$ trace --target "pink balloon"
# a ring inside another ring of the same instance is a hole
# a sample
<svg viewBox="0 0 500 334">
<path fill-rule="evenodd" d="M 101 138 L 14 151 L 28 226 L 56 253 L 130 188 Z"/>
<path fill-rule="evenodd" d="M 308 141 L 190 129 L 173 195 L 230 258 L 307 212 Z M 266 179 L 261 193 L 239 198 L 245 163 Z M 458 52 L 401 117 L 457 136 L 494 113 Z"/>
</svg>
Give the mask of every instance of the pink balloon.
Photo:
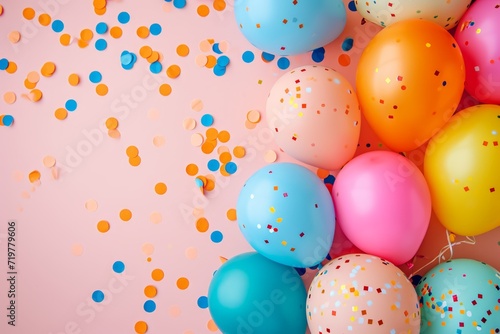
<svg viewBox="0 0 500 334">
<path fill-rule="evenodd" d="M 463 16 L 458 25 L 454 36 L 462 52 L 465 61 L 466 73 L 465 88 L 467 92 L 480 102 L 491 104 L 500 104 L 500 40 L 497 35 L 500 30 L 500 9 L 498 8 L 499 2 L 496 0 L 482 0 L 475 2 Z"/>
<path fill-rule="evenodd" d="M 423 240 L 430 221 L 431 211 L 431 200 L 429 188 L 421 171 L 408 159 L 397 153 L 386 151 L 373 151 L 358 156 L 349 162 L 339 173 L 332 189 L 337 219 L 343 231 L 352 243 L 364 252 L 384 258 L 398 265 L 402 264 L 410 260 L 415 255 Z"/>
<path fill-rule="evenodd" d="M 302 162 L 331 171 L 339 169 L 355 155 L 360 134 L 360 123 L 361 113 L 357 97 L 351 84 L 339 73 L 332 69 L 320 66 L 303 66 L 290 71 L 279 78 L 272 88 L 266 104 L 266 116 L 269 127 L 275 135 L 276 142 L 285 153 Z"/>
</svg>

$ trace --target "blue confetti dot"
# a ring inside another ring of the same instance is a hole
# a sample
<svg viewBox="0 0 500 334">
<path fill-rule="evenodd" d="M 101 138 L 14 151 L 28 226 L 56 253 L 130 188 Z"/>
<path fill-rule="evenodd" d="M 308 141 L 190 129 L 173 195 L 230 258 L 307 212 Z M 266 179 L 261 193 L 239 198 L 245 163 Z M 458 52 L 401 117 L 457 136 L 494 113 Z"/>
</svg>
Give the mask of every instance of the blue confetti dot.
<svg viewBox="0 0 500 334">
<path fill-rule="evenodd" d="M 162 31 L 162 29 L 161 25 L 157 23 L 152 23 L 154 24 L 151 24 L 149 29 L 151 34 L 155 36 L 159 35 Z"/>
<path fill-rule="evenodd" d="M 147 300 L 144 304 L 144 311 L 148 312 L 149 313 L 154 312 L 156 309 L 156 303 L 152 300 Z"/>
<path fill-rule="evenodd" d="M 96 26 L 95 31 L 96 29 L 96 33 L 101 34 L 105 34 L 108 30 L 108 25 L 104 22 L 99 22 Z"/>
<path fill-rule="evenodd" d="M 228 162 L 225 166 L 226 173 L 233 174 L 237 171 L 237 167 L 236 163 L 232 162 Z"/>
<path fill-rule="evenodd" d="M 122 52 L 120 58 L 122 66 L 124 69 L 128 70 L 132 69 L 137 59 L 137 56 L 133 53 L 129 52 L 125 50 L 125 51 Z"/>
<path fill-rule="evenodd" d="M 121 261 L 118 261 L 114 262 L 112 267 L 114 272 L 118 273 L 122 273 L 125 269 L 125 266 L 123 262 Z"/>
<path fill-rule="evenodd" d="M 51 26 L 53 31 L 57 33 L 63 31 L 64 27 L 64 23 L 60 20 L 54 20 Z"/>
<path fill-rule="evenodd" d="M 158 61 L 156 61 L 150 64 L 150 71 L 155 74 L 157 74 L 161 72 L 162 70 L 162 64 Z"/>
<path fill-rule="evenodd" d="M 357 9 L 355 5 L 355 2 L 354 1 L 350 1 L 348 5 L 349 10 L 350 10 L 354 12 L 355 11 L 357 11 Z"/>
<path fill-rule="evenodd" d="M 300 276 L 302 276 L 306 273 L 306 269 L 304 268 L 294 268 Z"/>
<path fill-rule="evenodd" d="M 332 175 L 327 176 L 324 180 L 324 183 L 327 184 L 331 184 L 333 185 L 335 181 L 335 177 Z"/>
<path fill-rule="evenodd" d="M 352 49 L 354 41 L 353 38 L 349 37 L 348 37 L 343 41 L 342 46 L 342 50 L 344 51 L 348 51 Z"/>
<path fill-rule="evenodd" d="M 202 180 L 199 178 L 195 178 L 195 183 L 198 188 L 200 188 L 204 186 L 203 180 Z"/>
<path fill-rule="evenodd" d="M 274 60 L 275 56 L 272 54 L 266 52 L 262 52 L 262 59 L 264 59 L 264 60 L 269 62 L 273 60 Z"/>
<path fill-rule="evenodd" d="M 219 230 L 218 232 L 217 230 L 212 232 L 210 237 L 212 242 L 216 243 L 220 243 L 223 239 L 223 235 Z"/>
<path fill-rule="evenodd" d="M 224 53 L 220 50 L 219 43 L 215 43 L 212 45 L 212 49 L 215 53 L 219 54 L 221 54 Z"/>
<path fill-rule="evenodd" d="M 201 124 L 206 127 L 213 125 L 214 121 L 214 119 L 212 115 L 210 114 L 204 114 L 201 118 Z"/>
<path fill-rule="evenodd" d="M 11 115 L 4 115 L 3 119 L 2 120 L 3 125 L 6 126 L 11 126 L 13 124 L 14 120 L 13 116 Z"/>
<path fill-rule="evenodd" d="M 9 62 L 6 58 L 2 58 L 1 60 L 0 58 L 0 70 L 6 70 L 9 64 Z"/>
<path fill-rule="evenodd" d="M 198 307 L 204 309 L 208 307 L 208 298 L 205 296 L 200 296 L 197 301 L 197 303 Z"/>
<path fill-rule="evenodd" d="M 106 40 L 102 39 L 97 39 L 95 43 L 95 48 L 99 51 L 103 51 L 107 48 L 107 44 Z"/>
<path fill-rule="evenodd" d="M 97 83 L 101 82 L 102 78 L 102 76 L 100 72 L 98 71 L 92 71 L 89 75 L 89 80 L 93 83 Z"/>
<path fill-rule="evenodd" d="M 118 14 L 118 21 L 123 24 L 125 24 L 129 22 L 130 20 L 130 15 L 129 13 L 124 11 Z"/>
<path fill-rule="evenodd" d="M 92 294 L 92 300 L 98 303 L 102 302 L 104 299 L 104 293 L 100 290 L 95 290 Z"/>
<path fill-rule="evenodd" d="M 314 51 L 313 52 L 311 56 L 312 60 L 318 63 L 322 62 L 324 59 L 326 54 Z"/>
<path fill-rule="evenodd" d="M 282 57 L 278 59 L 277 64 L 279 68 L 283 70 L 287 69 L 290 65 L 290 63 L 289 59 L 285 57 Z"/>
<path fill-rule="evenodd" d="M 220 166 L 220 165 L 219 161 L 215 159 L 212 159 L 208 161 L 207 166 L 210 171 L 214 172 L 218 170 Z"/>
<path fill-rule="evenodd" d="M 254 53 L 252 51 L 246 50 L 242 55 L 242 60 L 246 63 L 251 63 L 255 58 Z"/>
<path fill-rule="evenodd" d="M 181 9 L 179 8 L 184 8 L 186 5 L 186 0 L 173 0 L 173 3 L 174 7 L 178 8 Z"/>
<path fill-rule="evenodd" d="M 217 65 L 222 66 L 220 67 L 225 67 L 229 65 L 230 61 L 229 57 L 228 57 L 224 55 L 222 56 L 220 56 L 217 60 Z"/>
<path fill-rule="evenodd" d="M 76 110 L 77 106 L 77 102 L 73 99 L 68 99 L 65 104 L 65 108 L 70 112 L 72 112 Z"/>
<path fill-rule="evenodd" d="M 226 67 L 221 66 L 217 64 L 216 64 L 213 69 L 213 73 L 217 76 L 223 76 L 226 72 Z"/>
</svg>

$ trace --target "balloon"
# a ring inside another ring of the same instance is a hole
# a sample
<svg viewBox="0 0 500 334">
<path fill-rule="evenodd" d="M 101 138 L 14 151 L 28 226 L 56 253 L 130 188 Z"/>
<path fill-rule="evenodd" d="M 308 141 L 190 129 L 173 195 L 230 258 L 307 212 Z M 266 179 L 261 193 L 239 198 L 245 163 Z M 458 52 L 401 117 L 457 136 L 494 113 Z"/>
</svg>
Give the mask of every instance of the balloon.
<svg viewBox="0 0 500 334">
<path fill-rule="evenodd" d="M 455 32 L 455 37 L 460 48 L 461 48 L 465 62 L 466 74 L 465 88 L 467 92 L 479 101 L 483 103 L 500 104 L 500 42 L 498 38 L 498 32 L 500 29 L 500 14 L 497 9 L 498 1 L 494 0 L 481 0 L 474 3 L 462 18 Z"/>
<path fill-rule="evenodd" d="M 454 233 L 461 235 L 479 235 L 500 226 L 500 120 L 500 106 L 494 105 L 479 105 L 467 108 L 454 115 L 448 124 L 429 141 L 424 160 L 424 173 L 431 192 L 433 210 L 440 221 L 445 227 Z"/>
<path fill-rule="evenodd" d="M 453 38 L 445 29 L 429 21 L 414 19 L 395 23 L 379 32 L 368 44 L 361 56 L 356 75 L 356 86 L 361 108 L 369 124 L 384 144 L 394 151 L 410 151 L 422 145 L 446 123 L 456 110 L 464 89 L 465 71 L 462 55 Z"/>
<path fill-rule="evenodd" d="M 389 26 L 396 22 L 409 19 L 423 19 L 431 21 L 447 29 L 451 29 L 455 27 L 464 13 L 465 13 L 472 0 L 456 0 L 452 1 L 442 0 L 401 0 L 397 1 L 391 0 L 378 0 L 376 1 L 355 1 L 357 11 L 367 20 L 384 27 Z"/>
<path fill-rule="evenodd" d="M 410 160 L 396 153 L 387 151 L 372 151 L 358 156 L 349 162 L 339 173 L 333 187 L 332 191 L 338 223 L 349 240 L 362 251 L 382 257 L 398 265 L 402 264 L 412 259 L 423 241 L 430 221 L 431 211 L 431 202 L 430 193 L 424 177 L 420 171 Z"/>
<path fill-rule="evenodd" d="M 261 168 L 247 180 L 239 195 L 237 206 L 239 228 L 250 245 L 261 254 L 276 262 L 295 267 L 304 268 L 314 266 L 324 260 L 331 246 L 334 234 L 335 218 L 333 203 L 329 192 L 321 180 L 313 173 L 304 167 L 291 163 L 276 163 Z"/>
<path fill-rule="evenodd" d="M 292 55 L 307 52 L 326 45 L 338 37 L 344 29 L 346 22 L 346 11 L 342 0 L 291 1 L 287 0 L 237 0 L 234 5 L 235 18 L 241 31 L 248 41 L 260 50 L 279 55 Z"/>
<path fill-rule="evenodd" d="M 490 266 L 484 263 L 468 259 L 455 259 L 438 265 L 429 271 L 420 281 L 416 289 L 420 300 L 422 327 L 422 333 L 431 334 L 438 334 L 475 333 L 480 331 L 484 333 L 500 333 L 500 273 Z"/>
<path fill-rule="evenodd" d="M 405 333 L 419 334 L 420 324 L 420 313 L 417 295 L 413 286 L 400 269 L 387 261 L 371 255 L 361 254 L 350 254 L 332 260 L 321 269 L 311 283 L 306 306 L 308 326 L 312 334 L 341 333 L 368 333 L 372 334 Z"/>
<path fill-rule="evenodd" d="M 337 170 L 353 157 L 356 150 L 360 134 L 360 112 L 357 97 L 351 84 L 339 73 L 331 69 L 320 66 L 305 66 L 294 69 L 282 76 L 274 85 L 267 100 L 266 109 L 267 121 L 269 126 L 275 135 L 276 142 L 285 152 L 294 158 L 305 163 L 328 170 Z"/>
<path fill-rule="evenodd" d="M 238 255 L 230 259 L 221 266 L 214 275 L 210 284 L 208 292 L 208 303 L 210 313 L 214 321 L 221 331 L 226 334 L 260 334 L 279 333 L 304 334 L 307 326 L 305 314 L 306 289 L 298 273 L 292 268 L 274 262 L 256 253 L 252 252 Z"/>
</svg>

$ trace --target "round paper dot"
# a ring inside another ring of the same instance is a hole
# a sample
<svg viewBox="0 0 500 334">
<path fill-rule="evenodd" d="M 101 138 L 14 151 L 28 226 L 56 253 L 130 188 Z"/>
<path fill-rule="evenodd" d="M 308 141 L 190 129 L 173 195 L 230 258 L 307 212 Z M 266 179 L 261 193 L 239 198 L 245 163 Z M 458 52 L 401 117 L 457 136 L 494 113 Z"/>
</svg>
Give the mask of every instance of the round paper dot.
<svg viewBox="0 0 500 334">
<path fill-rule="evenodd" d="M 56 67 L 54 63 L 52 62 L 45 62 L 40 71 L 43 76 L 48 77 L 52 76 L 55 71 Z"/>
<path fill-rule="evenodd" d="M 282 57 L 278 59 L 277 64 L 279 68 L 283 70 L 287 69 L 290 65 L 290 61 L 289 59 L 285 57 Z"/>
<path fill-rule="evenodd" d="M 70 45 L 72 38 L 69 34 L 64 33 L 60 36 L 59 40 L 61 45 L 66 46 Z"/>
<path fill-rule="evenodd" d="M 186 0 L 173 0 L 174 7 L 180 9 L 185 7 L 187 2 Z"/>
<path fill-rule="evenodd" d="M 125 264 L 121 261 L 115 261 L 112 266 L 113 271 L 117 273 L 122 273 L 125 269 Z"/>
<path fill-rule="evenodd" d="M 105 124 L 107 129 L 112 130 L 116 129 L 118 126 L 118 120 L 114 117 L 110 117 L 106 120 Z"/>
<path fill-rule="evenodd" d="M 325 57 L 325 49 L 322 47 L 319 48 L 314 50 L 313 51 L 311 57 L 313 61 L 314 61 L 318 63 L 323 61 Z"/>
<path fill-rule="evenodd" d="M 186 57 L 189 53 L 189 47 L 185 44 L 181 44 L 177 46 L 176 51 L 177 55 L 181 56 L 182 57 Z"/>
<path fill-rule="evenodd" d="M 48 26 L 50 24 L 52 19 L 51 18 L 49 14 L 43 13 L 38 18 L 38 22 L 39 20 L 40 25 L 44 26 Z"/>
<path fill-rule="evenodd" d="M 72 255 L 77 256 L 81 256 L 83 254 L 84 248 L 83 250 L 83 245 L 78 243 L 76 243 L 72 245 L 71 250 Z"/>
<path fill-rule="evenodd" d="M 10 42 L 14 44 L 19 42 L 21 38 L 21 35 L 19 31 L 13 31 L 9 33 L 8 38 Z"/>
<path fill-rule="evenodd" d="M 30 7 L 25 7 L 27 8 L 24 8 L 22 13 L 24 18 L 28 20 L 32 20 L 35 16 L 35 11 L 34 9 Z"/>
<path fill-rule="evenodd" d="M 254 53 L 252 51 L 246 50 L 242 55 L 242 60 L 246 63 L 250 63 L 254 61 L 255 57 Z"/>
<path fill-rule="evenodd" d="M 212 115 L 210 114 L 204 114 L 201 118 L 201 124 L 204 126 L 208 127 L 214 124 L 214 119 Z"/>
<path fill-rule="evenodd" d="M 185 277 L 180 277 L 177 281 L 176 283 L 177 287 L 181 290 L 185 290 L 186 289 L 189 287 L 189 280 Z"/>
<path fill-rule="evenodd" d="M 203 217 L 200 217 L 196 222 L 196 229 L 200 232 L 204 233 L 204 232 L 208 231 L 209 225 L 209 223 L 207 219 Z"/>
<path fill-rule="evenodd" d="M 195 119 L 191 118 L 185 118 L 183 122 L 183 126 L 185 130 L 193 130 L 196 126 L 197 124 Z"/>
<path fill-rule="evenodd" d="M 41 175 L 39 171 L 35 170 L 31 172 L 30 172 L 28 176 L 30 182 L 33 183 L 34 183 L 40 180 Z"/>
<path fill-rule="evenodd" d="M 176 66 L 175 64 L 168 67 L 166 73 L 168 77 L 173 79 L 179 77 L 179 76 L 181 72 L 181 68 L 177 65 Z"/>
<path fill-rule="evenodd" d="M 194 99 L 191 103 L 191 109 L 198 112 L 202 110 L 204 106 L 202 100 L 198 99 Z"/>
<path fill-rule="evenodd" d="M 233 150 L 233 155 L 237 158 L 243 158 L 246 154 L 246 149 L 244 147 L 240 146 L 235 146 Z"/>
<path fill-rule="evenodd" d="M 153 51 L 151 47 L 146 45 L 141 47 L 139 53 L 143 58 L 147 58 L 151 56 Z"/>
<path fill-rule="evenodd" d="M 81 29 L 80 36 L 81 40 L 86 42 L 90 41 L 93 37 L 93 32 L 89 29 L 83 29 L 82 31 Z"/>
<path fill-rule="evenodd" d="M 192 145 L 197 147 L 202 145 L 204 141 L 203 135 L 199 133 L 195 133 L 191 135 L 191 143 Z"/>
<path fill-rule="evenodd" d="M 205 67 L 203 66 L 207 65 L 208 60 L 207 56 L 203 55 L 204 54 L 200 54 L 196 56 L 195 61 L 196 65 L 198 65 L 200 67 Z"/>
<path fill-rule="evenodd" d="M 261 119 L 261 113 L 257 110 L 250 110 L 247 114 L 247 120 L 252 123 L 259 123 Z"/>
<path fill-rule="evenodd" d="M 78 74 L 73 73 L 69 75 L 68 80 L 69 84 L 72 86 L 76 86 L 78 85 L 80 81 L 80 76 L 79 78 Z"/>
<path fill-rule="evenodd" d="M 101 34 L 105 34 L 108 30 L 108 25 L 104 22 L 99 22 L 96 26 L 95 31 L 96 29 L 96 33 Z"/>
<path fill-rule="evenodd" d="M 225 171 L 230 174 L 234 174 L 237 170 L 237 166 L 236 163 L 232 162 L 228 162 L 225 166 Z"/>
<path fill-rule="evenodd" d="M 6 72 L 10 74 L 12 74 L 16 72 L 18 67 L 16 63 L 12 61 L 9 61 L 8 67 L 6 68 Z"/>
<path fill-rule="evenodd" d="M 187 259 L 192 260 L 196 259 L 198 255 L 198 252 L 196 248 L 192 247 L 188 247 L 185 251 L 185 255 Z"/>
<path fill-rule="evenodd" d="M 161 223 L 162 219 L 162 215 L 158 212 L 154 212 L 150 214 L 150 222 L 154 224 L 158 224 Z"/>
<path fill-rule="evenodd" d="M 160 182 L 155 185 L 155 190 L 156 194 L 161 195 L 165 194 L 167 191 L 167 187 L 165 183 Z"/>
<path fill-rule="evenodd" d="M 109 90 L 108 86 L 105 84 L 101 83 L 97 85 L 95 89 L 97 94 L 97 95 L 102 96 L 108 95 L 107 94 Z"/>
<path fill-rule="evenodd" d="M 272 150 L 269 150 L 265 152 L 264 156 L 264 160 L 269 163 L 275 162 L 277 160 L 277 156 L 276 152 Z"/>
<path fill-rule="evenodd" d="M 147 332 L 148 328 L 148 326 L 146 322 L 142 321 L 137 321 L 134 326 L 134 329 L 137 334 L 144 334 Z"/>
<path fill-rule="evenodd" d="M 338 61 L 341 66 L 348 66 L 350 64 L 351 60 L 349 55 L 346 54 L 342 54 L 338 56 Z"/>
<path fill-rule="evenodd" d="M 66 110 L 70 111 L 71 112 L 75 111 L 77 107 L 77 102 L 75 100 L 71 99 L 70 99 L 66 101 L 65 106 Z"/>
<path fill-rule="evenodd" d="M 162 31 L 162 29 L 161 25 L 157 23 L 154 23 L 150 25 L 149 30 L 152 35 L 155 36 L 159 35 Z"/>
<path fill-rule="evenodd" d="M 171 94 L 172 90 L 171 86 L 169 84 L 163 83 L 165 84 L 160 85 L 159 90 L 160 94 L 163 96 L 167 96 Z"/>
<path fill-rule="evenodd" d="M 99 83 L 102 79 L 102 74 L 98 71 L 92 71 L 89 75 L 89 80 L 93 83 Z"/>
<path fill-rule="evenodd" d="M 204 309 L 208 307 L 208 298 L 205 296 L 200 296 L 197 301 L 197 303 L 198 307 Z"/>
<path fill-rule="evenodd" d="M 9 64 L 9 63 L 8 59 L 4 58 L 1 58 L 0 61 L 0 70 L 6 70 Z"/>
<path fill-rule="evenodd" d="M 210 319 L 207 323 L 207 327 L 210 331 L 214 332 L 218 331 L 218 328 L 213 319 Z"/>
<path fill-rule="evenodd" d="M 144 304 L 143 308 L 145 309 L 143 310 L 149 313 L 154 312 L 156 309 L 156 303 L 152 300 L 147 300 Z"/>
<path fill-rule="evenodd" d="M 126 150 L 126 155 L 130 158 L 132 158 L 138 156 L 139 152 L 138 148 L 136 146 L 130 145 L 132 146 L 128 146 Z"/>
<path fill-rule="evenodd" d="M 135 167 L 139 166 L 142 160 L 140 157 L 141 156 L 135 156 L 137 157 L 129 158 L 129 164 L 134 167 Z"/>
<path fill-rule="evenodd" d="M 162 269 L 157 268 L 152 271 L 151 276 L 154 281 L 161 281 L 164 277 L 164 273 Z"/>
<path fill-rule="evenodd" d="M 95 43 L 95 46 L 96 50 L 100 51 L 104 51 L 107 47 L 107 41 L 103 39 L 97 39 Z"/>
<path fill-rule="evenodd" d="M 102 233 L 104 233 L 108 232 L 110 228 L 110 224 L 109 222 L 105 220 L 102 220 L 97 223 L 97 230 Z"/>
<path fill-rule="evenodd" d="M 346 52 L 352 49 L 354 41 L 353 38 L 349 37 L 346 37 L 342 43 L 342 50 Z"/>
<path fill-rule="evenodd" d="M 52 156 L 45 156 L 43 159 L 43 163 L 46 168 L 50 168 L 55 166 L 56 162 L 56 159 Z"/>
<path fill-rule="evenodd" d="M 156 135 L 158 136 L 153 137 L 153 145 L 156 147 L 160 147 L 164 146 L 165 142 L 165 140 L 164 136 L 160 135 Z"/>
<path fill-rule="evenodd" d="M 57 33 L 63 31 L 64 27 L 64 23 L 60 20 L 54 20 L 51 26 L 53 31 Z"/>
<path fill-rule="evenodd" d="M 220 56 L 217 60 L 217 64 L 222 67 L 225 67 L 229 65 L 230 61 L 229 57 L 228 57 L 224 55 L 222 56 Z"/>
<path fill-rule="evenodd" d="M 120 219 L 124 221 L 129 221 L 132 217 L 132 212 L 128 209 L 122 209 L 119 214 Z"/>
<path fill-rule="evenodd" d="M 232 208 L 228 210 L 226 214 L 227 218 L 231 221 L 236 221 L 237 219 L 237 214 L 236 209 Z"/>
<path fill-rule="evenodd" d="M 30 100 L 34 102 L 41 100 L 43 93 L 38 89 L 34 89 L 30 91 L 29 96 Z"/>
<path fill-rule="evenodd" d="M 92 294 L 92 300 L 95 302 L 99 303 L 103 301 L 104 299 L 104 293 L 100 290 L 95 290 Z"/>
<path fill-rule="evenodd" d="M 169 307 L 168 312 L 169 316 L 173 317 L 174 318 L 179 317 L 181 315 L 181 311 L 180 307 L 176 305 L 173 305 Z"/>
<path fill-rule="evenodd" d="M 214 0 L 213 4 L 213 8 L 218 11 L 222 11 L 226 8 L 226 4 L 225 0 Z"/>
<path fill-rule="evenodd" d="M 162 70 L 162 64 L 158 61 L 156 61 L 150 64 L 150 71 L 155 74 L 157 74 L 161 72 Z"/>
<path fill-rule="evenodd" d="M 3 96 L 4 102 L 8 104 L 12 104 L 16 102 L 17 97 L 15 93 L 11 91 L 7 91 L 9 92 L 5 92 Z"/>
<path fill-rule="evenodd" d="M 148 37 L 150 33 L 149 28 L 145 26 L 141 26 L 137 29 L 137 33 L 136 31 L 138 37 L 143 38 L 143 39 Z"/>
<path fill-rule="evenodd" d="M 68 114 L 67 110 L 64 108 L 59 108 L 55 110 L 54 114 L 55 118 L 59 120 L 63 120 L 67 118 Z"/>
<path fill-rule="evenodd" d="M 93 212 L 97 210 L 98 206 L 98 204 L 96 200 L 94 199 L 90 199 L 85 202 L 85 207 L 87 211 Z M 45 164 L 45 161 L 44 162 Z"/>
<path fill-rule="evenodd" d="M 207 166 L 209 170 L 214 172 L 218 170 L 220 166 L 220 165 L 219 161 L 215 159 L 212 159 L 208 161 Z"/>
<path fill-rule="evenodd" d="M 121 28 L 117 26 L 115 26 L 110 29 L 110 34 L 113 38 L 117 39 L 121 37 L 123 32 Z"/>
<path fill-rule="evenodd" d="M 118 20 L 121 24 L 125 24 L 129 22 L 130 20 L 130 14 L 127 12 L 124 11 L 119 13 L 117 18 Z"/>
<path fill-rule="evenodd" d="M 271 54 L 266 52 L 262 52 L 261 56 L 264 61 L 266 62 L 270 62 L 274 60 L 275 56 Z"/>
<path fill-rule="evenodd" d="M 201 17 L 205 17 L 209 15 L 210 10 L 208 6 L 204 4 L 197 6 L 197 14 Z"/>
<path fill-rule="evenodd" d="M 149 285 L 144 288 L 144 293 L 146 297 L 150 298 L 154 298 L 157 294 L 157 289 L 156 287 L 152 285 Z"/>
<path fill-rule="evenodd" d="M 186 167 L 186 173 L 191 176 L 195 176 L 198 172 L 198 166 L 195 164 L 188 164 Z"/>
</svg>

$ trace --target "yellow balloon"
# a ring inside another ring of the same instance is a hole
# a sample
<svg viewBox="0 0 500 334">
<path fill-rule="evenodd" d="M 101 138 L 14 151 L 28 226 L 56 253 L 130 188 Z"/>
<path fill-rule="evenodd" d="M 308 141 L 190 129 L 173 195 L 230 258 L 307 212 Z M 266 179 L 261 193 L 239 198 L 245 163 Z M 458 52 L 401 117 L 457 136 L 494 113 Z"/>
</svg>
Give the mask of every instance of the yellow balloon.
<svg viewBox="0 0 500 334">
<path fill-rule="evenodd" d="M 482 234 L 500 226 L 500 105 L 479 105 L 467 108 L 454 115 L 446 125 L 430 140 L 426 151 L 424 163 L 424 174 L 431 192 L 433 209 L 440 222 L 449 230 L 456 234 L 472 236 Z"/>
</svg>

